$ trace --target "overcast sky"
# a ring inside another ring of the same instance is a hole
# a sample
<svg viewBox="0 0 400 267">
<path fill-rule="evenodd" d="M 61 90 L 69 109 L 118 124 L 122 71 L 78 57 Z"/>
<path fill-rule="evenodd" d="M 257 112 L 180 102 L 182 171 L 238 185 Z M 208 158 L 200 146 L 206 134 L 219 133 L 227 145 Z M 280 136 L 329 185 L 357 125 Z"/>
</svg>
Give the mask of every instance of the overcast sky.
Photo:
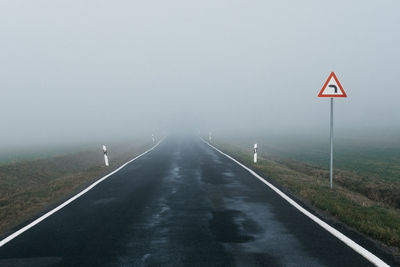
<svg viewBox="0 0 400 267">
<path fill-rule="evenodd" d="M 240 132 L 244 129 L 290 133 L 327 133 L 329 125 L 329 99 L 318 99 L 317 95 L 331 71 L 335 71 L 348 95 L 348 99 L 336 99 L 335 104 L 335 126 L 341 134 L 370 130 L 385 132 L 399 129 L 400 117 L 400 1 L 248 1 L 226 1 L 212 0 L 190 1 L 114 1 L 92 1 L 76 0 L 60 1 L 0 0 L 0 88 L 1 92 L 0 121 L 2 127 L 0 144 L 91 139 L 130 135 L 140 132 L 151 132 L 155 128 L 177 128 L 190 127 L 216 131 L 223 129 Z"/>
</svg>

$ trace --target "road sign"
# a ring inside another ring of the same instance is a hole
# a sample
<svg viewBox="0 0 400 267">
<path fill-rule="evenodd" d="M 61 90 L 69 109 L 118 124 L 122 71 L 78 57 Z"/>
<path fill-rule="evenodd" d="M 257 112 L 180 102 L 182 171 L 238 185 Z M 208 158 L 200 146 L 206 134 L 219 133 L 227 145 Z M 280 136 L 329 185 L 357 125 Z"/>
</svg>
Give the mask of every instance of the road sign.
<svg viewBox="0 0 400 267">
<path fill-rule="evenodd" d="M 336 97 L 347 97 L 346 93 L 343 89 L 343 88 L 338 79 L 333 71 L 332 71 L 318 95 L 318 97 L 329 97 L 331 100 L 331 115 L 330 117 L 331 127 L 330 131 L 331 151 L 330 165 L 329 172 L 329 181 L 330 187 L 332 190 L 333 184 L 333 98 Z"/>
<path fill-rule="evenodd" d="M 334 72 L 331 72 L 331 73 L 328 78 L 323 87 L 318 95 L 318 97 L 329 97 L 330 99 L 330 187 L 332 190 L 333 186 L 333 98 L 340 97 L 348 97 L 339 81 Z"/>
<path fill-rule="evenodd" d="M 331 72 L 331 73 L 328 78 L 323 87 L 318 95 L 318 97 L 328 97 L 332 98 L 337 97 L 347 97 L 347 95 L 343 88 L 334 72 Z"/>
</svg>

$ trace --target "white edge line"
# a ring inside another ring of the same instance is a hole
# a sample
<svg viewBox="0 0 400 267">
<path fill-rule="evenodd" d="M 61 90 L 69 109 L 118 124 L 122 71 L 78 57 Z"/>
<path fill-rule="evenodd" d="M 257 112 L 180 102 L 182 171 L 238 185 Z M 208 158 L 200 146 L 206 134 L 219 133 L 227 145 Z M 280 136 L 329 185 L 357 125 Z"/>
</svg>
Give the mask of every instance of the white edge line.
<svg viewBox="0 0 400 267">
<path fill-rule="evenodd" d="M 284 199 L 301 212 L 323 228 L 330 233 L 343 242 L 348 246 L 372 263 L 377 266 L 390 266 L 373 254 L 340 232 L 311 213 L 305 209 L 292 199 L 273 185 L 260 176 L 252 170 L 232 157 L 205 141 L 202 137 L 201 139 L 202 141 L 220 153 L 233 161 L 245 169 L 269 187 Z"/>
<path fill-rule="evenodd" d="M 143 156 L 157 147 L 164 139 L 163 138 L 155 145 L 141 154 L 122 165 L 120 167 L 93 183 L 85 189 L 80 192 L 66 201 L 50 211 L 43 215 L 27 225 L 0 241 L 0 248 L 6 244 L 23 233 L 36 225 L 50 216 L 63 208 L 89 191 L 97 185 L 122 169 L 127 165 L 139 158 Z"/>
</svg>

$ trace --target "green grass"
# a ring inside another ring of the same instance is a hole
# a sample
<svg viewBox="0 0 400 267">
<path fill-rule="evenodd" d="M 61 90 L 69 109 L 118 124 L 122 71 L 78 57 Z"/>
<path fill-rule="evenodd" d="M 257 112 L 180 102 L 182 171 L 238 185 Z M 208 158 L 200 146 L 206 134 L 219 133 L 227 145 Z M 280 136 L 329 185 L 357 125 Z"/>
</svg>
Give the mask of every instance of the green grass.
<svg viewBox="0 0 400 267">
<path fill-rule="evenodd" d="M 400 212 L 398 208 L 400 187 L 397 180 L 378 176 L 379 170 L 375 170 L 375 165 L 364 168 L 360 171 L 350 171 L 350 162 L 342 169 L 337 169 L 335 173 L 335 185 L 333 191 L 329 187 L 328 179 L 329 175 L 328 169 L 323 164 L 319 165 L 312 159 L 318 157 L 319 150 L 310 146 L 308 152 L 312 157 L 302 157 L 296 152 L 291 152 L 289 146 L 278 155 L 270 153 L 265 157 L 259 157 L 259 161 L 256 165 L 252 161 L 252 153 L 250 144 L 244 144 L 239 141 L 230 140 L 226 142 L 219 142 L 217 146 L 231 155 L 248 165 L 258 170 L 266 176 L 270 177 L 315 209 L 324 211 L 351 227 L 389 246 L 400 248 Z M 382 155 L 378 162 L 384 161 L 390 155 L 396 155 L 397 151 L 391 151 Z M 352 148 L 348 148 L 347 155 L 354 155 L 360 153 Z M 268 146 L 260 142 L 260 150 Z M 308 146 L 304 143 L 295 148 L 306 147 Z M 365 173 L 369 174 L 373 179 L 364 177 Z M 366 156 L 362 153 L 363 157 L 371 158 L 380 156 Z M 371 168 L 373 173 L 368 173 Z M 396 158 L 391 162 L 397 162 Z"/>
<path fill-rule="evenodd" d="M 385 140 L 363 139 L 361 140 L 345 138 L 337 138 L 335 141 L 334 151 L 335 167 L 339 169 L 351 171 L 365 175 L 372 179 L 391 181 L 400 181 L 400 140 Z M 264 146 L 264 153 L 272 156 L 301 161 L 327 168 L 329 163 L 329 140 L 300 138 L 292 140 L 289 139 L 283 140 L 276 139 L 272 140 L 261 139 L 260 141 Z"/>
<path fill-rule="evenodd" d="M 0 165 L 8 164 L 13 162 L 28 161 L 47 158 L 51 157 L 67 155 L 73 153 L 81 152 L 93 149 L 93 145 L 87 145 L 80 146 L 76 145 L 72 146 L 62 145 L 64 146 L 57 145 L 39 146 L 23 147 L 19 146 L 9 147 L 2 147 L 0 151 Z"/>
</svg>

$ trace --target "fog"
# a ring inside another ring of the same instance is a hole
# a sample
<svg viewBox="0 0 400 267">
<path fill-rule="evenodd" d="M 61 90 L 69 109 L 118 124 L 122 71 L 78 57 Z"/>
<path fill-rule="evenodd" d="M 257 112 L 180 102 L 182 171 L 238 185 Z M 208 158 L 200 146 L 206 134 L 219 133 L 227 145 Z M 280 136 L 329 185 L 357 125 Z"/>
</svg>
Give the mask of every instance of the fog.
<svg viewBox="0 0 400 267">
<path fill-rule="evenodd" d="M 321 99 L 316 96 L 331 71 L 335 71 L 349 98 L 335 100 L 335 130 L 341 136 L 370 133 L 376 135 L 400 131 L 399 105 L 400 19 L 400 1 L 223 1 L 213 0 L 191 1 L 38 1 L 0 0 L 0 88 L 1 92 L 0 121 L 2 127 L 0 145 L 57 143 L 87 140 L 102 140 L 186 129 L 205 132 L 211 131 L 219 134 L 252 132 L 281 134 L 324 135 L 329 132 L 329 99 Z"/>
</svg>

